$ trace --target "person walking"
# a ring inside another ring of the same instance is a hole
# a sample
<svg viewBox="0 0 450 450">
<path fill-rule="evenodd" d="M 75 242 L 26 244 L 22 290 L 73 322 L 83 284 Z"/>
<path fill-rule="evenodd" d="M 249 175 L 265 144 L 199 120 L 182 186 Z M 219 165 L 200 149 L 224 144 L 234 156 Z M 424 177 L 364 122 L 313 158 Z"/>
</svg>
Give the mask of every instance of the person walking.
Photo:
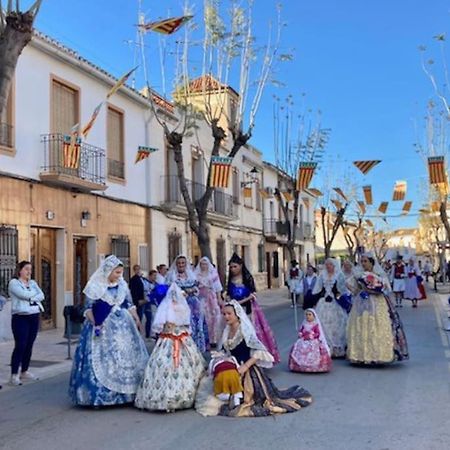
<svg viewBox="0 0 450 450">
<path fill-rule="evenodd" d="M 137 313 L 141 322 L 143 321 L 143 317 L 145 316 L 146 323 L 145 327 L 146 331 L 146 337 L 150 338 L 150 331 L 152 320 L 152 314 L 151 305 L 149 301 L 148 296 L 152 288 L 150 281 L 145 278 L 142 273 L 140 265 L 134 265 L 133 268 L 134 275 L 130 279 L 129 286 L 133 302 L 136 307 Z"/>
<path fill-rule="evenodd" d="M 14 338 L 15 344 L 11 359 L 11 375 L 10 384 L 16 386 L 21 385 L 23 380 L 37 380 L 38 378 L 28 370 L 29 368 L 34 343 L 38 333 L 39 325 L 40 313 L 44 311 L 42 303 L 44 299 L 44 294 L 36 282 L 32 278 L 32 264 L 28 261 L 21 261 L 18 266 L 17 277 L 10 280 L 8 288 L 9 296 L 12 302 L 12 331 Z"/>
<path fill-rule="evenodd" d="M 402 301 L 404 297 L 405 285 L 405 279 L 407 275 L 406 272 L 406 268 L 401 255 L 398 255 L 397 259 L 393 266 L 392 265 L 391 273 L 392 289 L 395 296 L 396 303 L 396 307 L 402 307 Z"/>
<path fill-rule="evenodd" d="M 299 306 L 301 302 L 301 298 L 303 294 L 303 279 L 304 275 L 302 270 L 301 270 L 297 261 L 292 259 L 291 263 L 291 267 L 288 273 L 287 281 L 291 298 L 291 307 L 293 308 Z"/>
</svg>

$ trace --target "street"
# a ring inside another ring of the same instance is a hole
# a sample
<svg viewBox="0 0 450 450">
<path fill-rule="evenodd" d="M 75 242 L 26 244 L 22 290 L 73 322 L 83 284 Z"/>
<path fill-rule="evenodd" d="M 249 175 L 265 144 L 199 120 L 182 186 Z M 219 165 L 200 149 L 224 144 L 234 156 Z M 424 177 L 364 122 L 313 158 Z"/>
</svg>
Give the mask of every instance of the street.
<svg viewBox="0 0 450 450">
<path fill-rule="evenodd" d="M 449 370 L 450 352 L 447 339 L 439 328 L 439 310 L 442 306 L 437 295 L 431 294 L 431 300 L 421 302 L 417 310 L 412 309 L 408 301 L 400 311 L 409 342 L 411 359 L 406 362 L 380 368 L 351 367 L 345 360 L 337 360 L 330 374 L 303 375 L 290 373 L 287 369 L 287 355 L 295 337 L 291 310 L 285 299 L 280 305 L 267 308 L 266 312 L 277 337 L 283 362 L 270 372 L 279 387 L 300 384 L 312 393 L 314 402 L 311 406 L 296 413 L 274 417 L 250 419 L 204 418 L 192 410 L 167 414 L 142 412 L 130 407 L 110 408 L 99 410 L 72 408 L 67 397 L 68 373 L 0 393 L 0 449 L 7 449 L 125 449 L 249 449 L 327 449 L 428 450 L 449 448 L 450 435 L 450 385 Z"/>
</svg>

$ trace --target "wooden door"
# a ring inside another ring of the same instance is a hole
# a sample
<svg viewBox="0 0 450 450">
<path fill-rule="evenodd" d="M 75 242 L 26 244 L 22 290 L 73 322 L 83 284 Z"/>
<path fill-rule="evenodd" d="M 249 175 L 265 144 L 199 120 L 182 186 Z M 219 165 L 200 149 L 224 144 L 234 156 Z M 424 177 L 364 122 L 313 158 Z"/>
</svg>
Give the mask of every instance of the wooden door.
<svg viewBox="0 0 450 450">
<path fill-rule="evenodd" d="M 73 245 L 73 249 L 74 261 L 73 265 L 74 269 L 73 280 L 73 304 L 83 306 L 85 301 L 85 297 L 83 293 L 83 290 L 87 282 L 88 270 L 88 252 L 87 247 L 88 241 L 84 238 L 74 238 Z"/>
<path fill-rule="evenodd" d="M 45 297 L 43 304 L 45 310 L 41 316 L 41 327 L 44 329 L 54 328 L 56 325 L 56 232 L 54 229 L 42 228 L 31 228 L 31 260 L 33 268 L 33 277 L 43 291 Z"/>
<path fill-rule="evenodd" d="M 266 252 L 266 267 L 267 279 L 267 283 L 268 289 L 271 289 L 272 287 L 272 273 L 271 268 L 272 266 L 271 261 L 271 257 L 270 252 Z"/>
</svg>

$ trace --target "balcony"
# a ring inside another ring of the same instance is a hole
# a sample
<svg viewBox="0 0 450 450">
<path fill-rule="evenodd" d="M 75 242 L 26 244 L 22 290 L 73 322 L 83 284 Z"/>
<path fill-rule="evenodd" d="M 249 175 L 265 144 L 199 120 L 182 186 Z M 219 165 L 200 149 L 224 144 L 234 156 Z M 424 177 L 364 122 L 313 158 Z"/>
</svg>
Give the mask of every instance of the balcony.
<svg viewBox="0 0 450 450">
<path fill-rule="evenodd" d="M 268 240 L 281 241 L 279 240 L 286 241 L 288 233 L 288 224 L 284 222 L 280 221 L 276 219 L 264 219 L 264 234 Z"/>
<path fill-rule="evenodd" d="M 44 164 L 41 169 L 40 177 L 42 181 L 57 185 L 64 186 L 88 192 L 93 191 L 102 191 L 106 189 L 105 178 L 105 152 L 104 150 L 82 142 L 71 148 L 68 141 L 68 137 L 62 134 L 46 134 L 40 139 L 44 146 Z"/>
<path fill-rule="evenodd" d="M 169 211 L 175 211 L 179 213 L 186 214 L 186 210 L 184 200 L 181 193 L 178 176 L 161 176 L 163 198 L 161 202 L 161 207 Z M 208 208 L 208 214 L 219 220 L 224 220 L 228 221 L 235 220 L 237 216 L 232 196 L 222 191 L 215 189 L 212 195 Z M 193 201 L 199 200 L 207 187 L 203 184 L 187 180 L 187 185 Z"/>
<path fill-rule="evenodd" d="M 0 123 L 0 147 L 9 148 L 13 148 L 13 126 L 6 123 Z"/>
<path fill-rule="evenodd" d="M 301 221 L 296 229 L 296 240 L 302 240 L 300 241 L 310 240 L 314 240 L 314 234 L 312 226 L 310 223 L 302 221 L 302 223 Z"/>
</svg>

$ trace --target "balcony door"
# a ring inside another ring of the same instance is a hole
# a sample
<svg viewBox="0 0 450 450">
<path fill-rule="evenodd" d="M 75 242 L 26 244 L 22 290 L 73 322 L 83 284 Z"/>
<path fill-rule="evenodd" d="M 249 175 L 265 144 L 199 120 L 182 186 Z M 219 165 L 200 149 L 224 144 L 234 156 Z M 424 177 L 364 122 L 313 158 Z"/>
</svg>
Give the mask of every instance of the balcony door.
<svg viewBox="0 0 450 450">
<path fill-rule="evenodd" d="M 44 330 L 56 327 L 56 230 L 48 228 L 31 227 L 31 260 L 33 268 L 33 277 L 43 291 L 45 297 L 43 304 L 45 310 L 41 316 L 41 326 Z"/>
</svg>

